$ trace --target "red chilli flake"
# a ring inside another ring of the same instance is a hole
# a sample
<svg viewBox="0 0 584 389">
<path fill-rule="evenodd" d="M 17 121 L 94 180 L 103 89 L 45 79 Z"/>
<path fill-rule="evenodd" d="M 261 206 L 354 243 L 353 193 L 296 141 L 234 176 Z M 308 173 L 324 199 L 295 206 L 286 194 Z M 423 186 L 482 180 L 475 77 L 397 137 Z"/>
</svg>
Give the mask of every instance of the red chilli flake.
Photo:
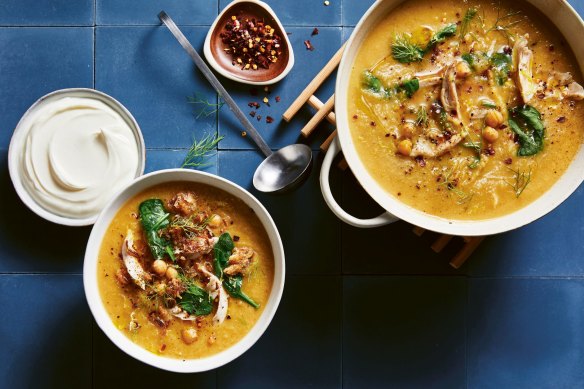
<svg viewBox="0 0 584 389">
<path fill-rule="evenodd" d="M 564 123 L 566 121 L 566 117 L 564 116 L 562 116 L 560 117 L 556 120 L 558 123 Z"/>
<path fill-rule="evenodd" d="M 241 67 L 242 70 L 258 70 L 259 68 L 268 69 L 271 63 L 276 63 L 282 54 L 282 38 L 278 35 L 273 27 L 265 23 L 265 19 L 243 18 L 233 15 L 227 22 L 223 30 L 220 34 L 220 38 L 225 46 L 224 51 L 232 56 L 232 65 Z"/>
<path fill-rule="evenodd" d="M 304 42 L 304 46 L 305 45 L 307 50 L 313 51 L 315 49 L 313 45 L 311 44 L 310 40 L 305 40 Z"/>
<path fill-rule="evenodd" d="M 266 116 L 266 123 L 270 124 L 271 123 L 275 120 L 270 116 Z"/>
<path fill-rule="evenodd" d="M 276 96 L 275 99 L 275 100 L 278 104 L 281 100 L 280 96 Z"/>
<path fill-rule="evenodd" d="M 260 104 L 257 102 L 249 102 L 248 105 L 250 108 L 254 108 L 258 109 L 260 108 Z"/>
<path fill-rule="evenodd" d="M 426 166 L 426 162 L 422 156 L 418 156 L 414 158 L 420 167 L 424 167 Z"/>
<path fill-rule="evenodd" d="M 252 110 L 252 111 L 249 112 L 249 114 L 251 117 L 255 117 L 256 113 L 256 112 Z"/>
<path fill-rule="evenodd" d="M 315 27 L 312 32 L 311 35 L 312 36 L 318 35 L 319 33 L 319 32 L 318 28 Z"/>
</svg>

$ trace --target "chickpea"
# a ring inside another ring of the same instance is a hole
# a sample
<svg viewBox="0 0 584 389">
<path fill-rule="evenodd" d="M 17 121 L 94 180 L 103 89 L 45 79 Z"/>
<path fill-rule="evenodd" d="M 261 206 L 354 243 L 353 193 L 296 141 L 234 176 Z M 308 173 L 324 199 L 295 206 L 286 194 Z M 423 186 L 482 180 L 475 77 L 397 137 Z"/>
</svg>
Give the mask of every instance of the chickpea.
<svg viewBox="0 0 584 389">
<path fill-rule="evenodd" d="M 411 138 L 414 133 L 415 129 L 415 127 L 414 123 L 410 122 L 407 122 L 403 124 L 403 125 L 400 132 L 402 137 L 407 138 Z"/>
<path fill-rule="evenodd" d="M 181 332 L 181 337 L 184 343 L 188 344 L 192 344 L 197 338 L 197 332 L 195 328 L 189 327 L 191 328 L 185 329 L 184 328 Z"/>
<path fill-rule="evenodd" d="M 153 270 L 157 275 L 162 276 L 166 273 L 168 265 L 167 264 L 164 260 L 158 259 L 153 262 L 152 267 Z"/>
<path fill-rule="evenodd" d="M 215 214 L 211 216 L 208 222 L 209 227 L 213 228 L 217 228 L 220 227 L 223 221 L 223 220 L 220 215 L 216 214 Z"/>
<path fill-rule="evenodd" d="M 494 109 L 491 109 L 487 111 L 485 118 L 485 124 L 493 128 L 497 128 L 503 124 L 503 117 L 502 113 Z"/>
<path fill-rule="evenodd" d="M 174 279 L 178 277 L 178 271 L 173 267 L 171 267 L 169 266 L 166 271 L 165 274 L 168 279 Z"/>
<path fill-rule="evenodd" d="M 498 131 L 493 128 L 488 126 L 483 129 L 482 135 L 485 140 L 490 143 L 494 143 L 498 138 L 499 136 Z"/>
<path fill-rule="evenodd" d="M 456 77 L 460 79 L 463 79 L 469 76 L 472 72 L 470 67 L 466 61 L 459 61 L 456 66 Z"/>
<path fill-rule="evenodd" d="M 412 144 L 411 140 L 407 139 L 401 140 L 398 144 L 397 148 L 399 153 L 405 156 L 409 156 L 412 150 Z"/>
</svg>

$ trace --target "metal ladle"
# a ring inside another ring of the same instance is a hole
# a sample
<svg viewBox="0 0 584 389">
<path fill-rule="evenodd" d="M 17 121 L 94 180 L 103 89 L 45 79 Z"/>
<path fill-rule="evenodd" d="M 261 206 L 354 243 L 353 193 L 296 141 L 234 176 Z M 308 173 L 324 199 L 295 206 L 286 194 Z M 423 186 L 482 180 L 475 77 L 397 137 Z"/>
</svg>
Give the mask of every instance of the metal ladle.
<svg viewBox="0 0 584 389">
<path fill-rule="evenodd" d="M 165 12 L 161 11 L 158 16 L 191 57 L 196 65 L 237 118 L 243 126 L 247 133 L 256 144 L 266 157 L 256 170 L 253 179 L 253 184 L 256 189 L 262 192 L 283 192 L 298 186 L 308 176 L 312 163 L 312 150 L 304 144 L 295 144 L 287 146 L 275 152 L 271 150 L 261 136 L 209 68 L 174 22 Z"/>
</svg>

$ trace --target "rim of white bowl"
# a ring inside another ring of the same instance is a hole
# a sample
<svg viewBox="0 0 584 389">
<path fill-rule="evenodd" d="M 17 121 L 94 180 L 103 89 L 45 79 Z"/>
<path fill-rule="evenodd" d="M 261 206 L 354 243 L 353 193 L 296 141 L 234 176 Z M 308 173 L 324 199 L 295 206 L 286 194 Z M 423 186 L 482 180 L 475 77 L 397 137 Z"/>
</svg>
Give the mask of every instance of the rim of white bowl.
<svg viewBox="0 0 584 389">
<path fill-rule="evenodd" d="M 294 65 L 295 60 L 293 48 L 283 25 L 274 10 L 265 2 L 258 0 L 234 0 L 227 5 L 219 14 L 215 19 L 208 32 L 205 39 L 203 51 L 206 59 L 213 69 L 219 73 L 224 77 L 245 84 L 262 86 L 275 84 L 281 80 L 290 72 Z M 212 34 L 217 24 L 226 12 L 235 5 L 242 2 L 253 3 L 265 9 L 274 19 L 279 26 L 288 47 L 289 54 L 287 65 L 281 73 L 275 77 L 264 81 L 252 81 L 239 77 L 235 74 L 228 71 L 219 65 L 216 60 L 211 51 L 211 47 L 210 43 Z"/>
<path fill-rule="evenodd" d="M 94 215 L 83 218 L 72 218 L 59 215 L 47 210 L 36 202 L 22 183 L 21 154 L 27 134 L 25 124 L 36 111 L 52 101 L 65 97 L 83 97 L 96 99 L 108 105 L 122 117 L 133 131 L 138 148 L 139 160 L 135 178 L 140 176 L 144 173 L 146 148 L 140 126 L 126 107 L 113 97 L 103 92 L 89 88 L 67 88 L 51 92 L 41 97 L 32 104 L 23 115 L 16 126 L 11 139 L 8 152 L 8 160 L 9 174 L 14 187 L 22 202 L 32 211 L 39 216 L 53 223 L 68 226 L 85 226 L 93 224 L 97 219 L 99 212 Z"/>
<path fill-rule="evenodd" d="M 184 169 L 170 169 L 152 172 L 136 179 L 109 202 L 99 216 L 92 230 L 88 241 L 84 260 L 83 277 L 85 294 L 90 309 L 99 327 L 114 344 L 123 351 L 134 358 L 152 366 L 165 370 L 182 373 L 192 373 L 210 370 L 225 365 L 241 355 L 255 344 L 268 327 L 276 312 L 283 293 L 285 277 L 285 259 L 283 245 L 277 228 L 271 216 L 263 205 L 250 193 L 240 186 L 221 177 L 203 172 Z M 154 354 L 133 342 L 120 331 L 114 324 L 106 310 L 100 295 L 97 280 L 97 261 L 104 234 L 119 209 L 130 199 L 147 188 L 159 184 L 178 181 L 200 183 L 223 190 L 241 200 L 256 213 L 268 235 L 274 256 L 274 278 L 269 298 L 260 317 L 249 332 L 238 342 L 226 350 L 210 356 L 198 359 L 175 359 Z"/>
<path fill-rule="evenodd" d="M 337 130 L 343 153 L 356 178 L 368 194 L 387 211 L 399 218 L 413 224 L 435 232 L 461 236 L 479 236 L 497 234 L 515 229 L 534 221 L 550 212 L 570 196 L 584 181 L 584 145 L 581 146 L 568 168 L 553 186 L 533 202 L 514 212 L 500 217 L 475 221 L 442 218 L 425 213 L 402 202 L 386 191 L 369 173 L 354 147 L 349 126 L 349 114 L 347 109 L 338 109 L 337 114 Z M 348 41 L 338 69 L 335 90 L 335 107 L 347 107 L 348 77 L 360 46 L 374 24 L 404 1 L 396 0 L 394 1 L 379 1 L 372 5 L 356 26 Z M 557 4 L 552 4 L 546 0 L 524 0 L 549 18 L 560 31 L 570 46 L 582 73 L 584 69 L 584 43 L 578 41 L 579 37 L 574 31 L 584 32 L 584 23 L 580 17 L 568 3 L 562 0 Z M 576 44 L 580 46 L 578 51 Z"/>
</svg>

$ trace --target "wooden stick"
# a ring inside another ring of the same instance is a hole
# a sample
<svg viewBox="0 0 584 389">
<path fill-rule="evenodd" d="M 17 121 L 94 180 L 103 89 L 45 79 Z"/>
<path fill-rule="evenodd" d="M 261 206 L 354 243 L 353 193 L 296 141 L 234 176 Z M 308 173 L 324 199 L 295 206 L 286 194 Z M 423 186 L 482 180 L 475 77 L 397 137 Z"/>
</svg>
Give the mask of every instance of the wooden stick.
<svg viewBox="0 0 584 389">
<path fill-rule="evenodd" d="M 285 121 L 289 122 L 302 106 L 318 88 L 324 81 L 334 70 L 338 65 L 341 59 L 346 44 L 344 44 L 308 85 L 284 113 L 282 116 Z"/>
<path fill-rule="evenodd" d="M 306 138 L 314 131 L 319 123 L 330 113 L 333 108 L 334 104 L 334 93 L 327 101 L 316 113 L 304 127 L 301 131 L 302 136 Z"/>
<path fill-rule="evenodd" d="M 323 107 L 324 103 L 314 95 L 311 95 L 308 101 L 309 105 L 316 110 L 322 109 L 320 108 Z M 333 110 L 326 116 L 327 121 L 332 124 L 336 126 L 336 116 Z"/>
<path fill-rule="evenodd" d="M 327 138 L 321 145 L 320 148 L 321 151 L 326 152 L 330 146 L 330 145 L 334 139 L 337 134 L 337 130 L 335 129 Z"/>
<path fill-rule="evenodd" d="M 468 258 L 476 249 L 485 237 L 480 235 L 479 237 L 475 237 L 471 238 L 455 256 L 450 262 L 450 265 L 456 269 L 463 265 Z"/>
<path fill-rule="evenodd" d="M 441 234 L 438 238 L 431 246 L 432 250 L 437 253 L 441 252 L 444 248 L 451 240 L 454 237 L 451 235 Z"/>
<path fill-rule="evenodd" d="M 422 228 L 417 226 L 414 226 L 412 232 L 419 237 L 425 232 L 425 229 Z"/>
</svg>

